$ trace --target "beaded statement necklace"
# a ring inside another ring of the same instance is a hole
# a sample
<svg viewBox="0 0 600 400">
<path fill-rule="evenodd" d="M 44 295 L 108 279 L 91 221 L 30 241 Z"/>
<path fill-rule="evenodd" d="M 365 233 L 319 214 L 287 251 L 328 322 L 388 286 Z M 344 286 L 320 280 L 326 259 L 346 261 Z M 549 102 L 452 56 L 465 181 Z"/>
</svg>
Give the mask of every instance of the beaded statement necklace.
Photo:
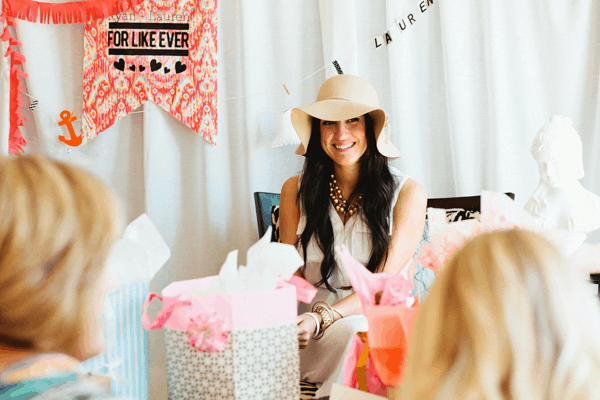
<svg viewBox="0 0 600 400">
<path fill-rule="evenodd" d="M 343 198 L 342 192 L 338 185 L 334 175 L 335 174 L 331 174 L 330 191 L 330 196 L 335 207 L 336 211 L 343 213 L 346 220 L 347 215 L 353 216 L 352 215 L 359 212 L 361 207 L 362 194 L 359 194 L 358 199 L 354 204 L 348 204 L 347 200 Z"/>
</svg>

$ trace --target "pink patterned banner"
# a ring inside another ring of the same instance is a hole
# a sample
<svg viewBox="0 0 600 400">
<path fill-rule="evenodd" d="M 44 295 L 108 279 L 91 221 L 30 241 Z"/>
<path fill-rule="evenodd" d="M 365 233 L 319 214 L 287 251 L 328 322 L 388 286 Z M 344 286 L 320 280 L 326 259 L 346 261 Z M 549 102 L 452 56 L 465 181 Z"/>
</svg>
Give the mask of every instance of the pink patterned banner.
<svg viewBox="0 0 600 400">
<path fill-rule="evenodd" d="M 147 101 L 153 101 L 191 129 L 200 134 L 212 144 L 216 146 L 217 120 L 217 0 L 187 0 L 171 1 L 147 0 L 132 11 L 86 23 L 85 31 L 82 129 L 81 134 L 84 144 Z"/>
</svg>

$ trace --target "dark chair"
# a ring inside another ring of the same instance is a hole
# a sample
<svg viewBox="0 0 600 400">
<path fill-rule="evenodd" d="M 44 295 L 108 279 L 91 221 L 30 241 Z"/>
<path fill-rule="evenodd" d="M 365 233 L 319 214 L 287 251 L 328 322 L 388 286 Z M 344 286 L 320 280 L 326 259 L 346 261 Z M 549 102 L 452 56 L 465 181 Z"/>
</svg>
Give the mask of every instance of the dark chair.
<svg viewBox="0 0 600 400">
<path fill-rule="evenodd" d="M 272 215 L 275 210 L 278 210 L 280 199 L 280 194 L 276 193 L 260 192 L 254 192 L 254 196 L 257 219 L 258 231 L 260 237 L 264 236 L 269 226 L 274 225 L 273 222 Z M 271 241 L 277 241 L 279 235 L 274 226 Z M 276 226 L 278 226 L 277 222 Z"/>
<path fill-rule="evenodd" d="M 590 272 L 590 281 L 593 285 L 594 284 L 598 285 L 598 295 L 600 298 L 600 273 L 596 272 Z"/>
</svg>

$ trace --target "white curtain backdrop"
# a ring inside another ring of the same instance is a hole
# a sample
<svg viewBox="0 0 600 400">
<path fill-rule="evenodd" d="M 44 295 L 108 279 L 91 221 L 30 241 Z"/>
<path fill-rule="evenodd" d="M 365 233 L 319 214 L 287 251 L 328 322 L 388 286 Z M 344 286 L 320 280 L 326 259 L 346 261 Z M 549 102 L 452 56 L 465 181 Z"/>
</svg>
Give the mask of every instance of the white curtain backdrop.
<svg viewBox="0 0 600 400">
<path fill-rule="evenodd" d="M 156 293 L 172 281 L 215 275 L 230 250 L 241 249 L 240 263 L 245 263 L 245 252 L 258 238 L 252 193 L 258 191 L 279 192 L 284 180 L 300 171 L 303 159 L 293 154 L 294 146 L 273 149 L 268 146 L 276 135 L 278 117 L 287 109 L 314 101 L 321 82 L 336 72 L 330 62 L 337 60 L 345 73 L 358 74 L 372 83 L 390 117 L 392 139 L 405 155 L 394 163 L 424 186 L 430 198 L 479 194 L 481 190 L 512 191 L 522 207 L 536 187 L 540 175 L 528 149 L 537 130 L 554 114 L 571 116 L 584 144 L 585 187 L 600 195 L 600 117 L 599 92 L 600 0 L 488 0 L 436 0 L 422 11 L 419 0 L 321 0 L 317 1 L 219 0 L 218 83 L 219 128 L 216 148 L 152 103 L 146 104 L 87 144 L 69 151 L 56 137 L 66 133 L 58 124 L 60 111 L 68 109 L 80 118 L 82 109 L 83 25 L 50 26 L 20 21 L 17 32 L 26 59 L 27 92 L 40 102 L 34 113 L 25 109 L 27 152 L 38 152 L 88 168 L 111 186 L 120 197 L 129 222 L 146 211 L 172 249 L 172 258 L 150 284 Z M 150 333 L 150 391 L 152 400 L 167 399 L 163 332 Z M 5 96 L 8 86 L 0 79 L 0 149 L 6 154 Z M 375 49 L 373 37 L 389 30 L 393 41 Z M 396 26 L 397 18 L 407 25 L 403 32 Z"/>
</svg>

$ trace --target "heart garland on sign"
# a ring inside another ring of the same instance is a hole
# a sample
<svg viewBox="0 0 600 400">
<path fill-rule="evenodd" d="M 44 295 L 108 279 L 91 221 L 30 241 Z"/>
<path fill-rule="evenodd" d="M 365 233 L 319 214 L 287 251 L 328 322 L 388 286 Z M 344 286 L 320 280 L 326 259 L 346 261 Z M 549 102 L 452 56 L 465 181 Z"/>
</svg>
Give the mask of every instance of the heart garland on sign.
<svg viewBox="0 0 600 400">
<path fill-rule="evenodd" d="M 29 0 L 2 0 L 2 12 L 0 16 L 0 40 L 7 42 L 7 50 L 4 57 L 10 56 L 10 115 L 9 152 L 16 155 L 21 153 L 26 143 L 18 127 L 23 126 L 26 120 L 21 111 L 23 104 L 22 95 L 24 91 L 19 76 L 25 79 L 27 75 L 16 65 L 23 65 L 26 61 L 24 56 L 19 52 L 13 49 L 13 46 L 20 47 L 21 43 L 11 36 L 10 26 L 16 31 L 15 19 L 25 20 L 31 22 L 49 24 L 61 24 L 82 23 L 106 17 L 131 10 L 146 0 L 90 0 L 62 3 L 48 3 Z"/>
<path fill-rule="evenodd" d="M 119 61 L 115 61 L 113 64 L 115 68 L 121 71 L 124 71 L 125 67 L 125 61 L 121 58 L 120 57 Z"/>
<path fill-rule="evenodd" d="M 178 60 L 175 64 L 175 70 L 177 74 L 181 73 L 185 71 L 187 67 L 186 64 L 183 64 L 179 61 Z"/>
<path fill-rule="evenodd" d="M 162 67 L 162 63 L 161 62 L 157 62 L 154 58 L 150 63 L 150 68 L 152 72 L 154 72 L 158 70 Z"/>
</svg>

